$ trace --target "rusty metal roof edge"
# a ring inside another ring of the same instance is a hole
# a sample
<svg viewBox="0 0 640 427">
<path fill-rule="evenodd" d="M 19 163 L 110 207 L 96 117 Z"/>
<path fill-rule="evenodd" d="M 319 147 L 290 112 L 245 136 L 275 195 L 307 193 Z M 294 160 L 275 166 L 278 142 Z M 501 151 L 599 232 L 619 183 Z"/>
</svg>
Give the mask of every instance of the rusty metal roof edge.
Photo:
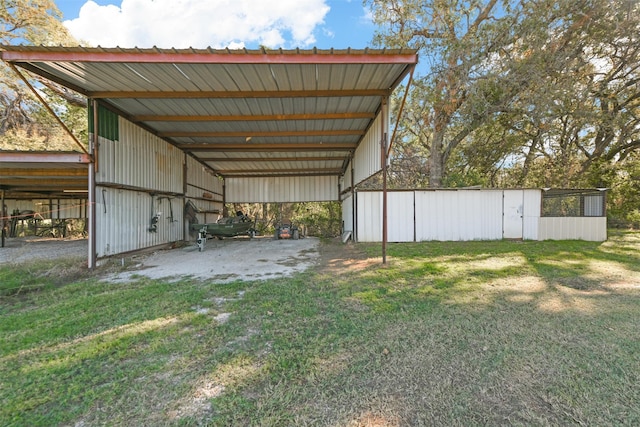
<svg viewBox="0 0 640 427">
<path fill-rule="evenodd" d="M 5 61 L 62 61 L 125 62 L 176 63 L 187 62 L 210 63 L 355 63 L 366 62 L 413 63 L 418 63 L 417 49 L 372 49 L 368 48 L 360 49 L 287 49 L 238 49 L 188 48 L 184 49 L 168 48 L 141 48 L 62 46 L 0 45 L 0 54 Z"/>
</svg>

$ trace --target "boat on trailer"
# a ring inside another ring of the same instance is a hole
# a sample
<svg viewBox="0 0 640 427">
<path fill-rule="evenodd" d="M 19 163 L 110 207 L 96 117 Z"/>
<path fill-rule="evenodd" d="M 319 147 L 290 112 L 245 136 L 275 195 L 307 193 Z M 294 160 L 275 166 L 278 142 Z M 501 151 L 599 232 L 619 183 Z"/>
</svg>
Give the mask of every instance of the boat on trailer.
<svg viewBox="0 0 640 427">
<path fill-rule="evenodd" d="M 198 237 L 196 242 L 200 251 L 202 251 L 206 240 L 209 236 L 221 239 L 245 235 L 251 238 L 255 237 L 255 222 L 239 211 L 235 217 L 223 217 L 214 223 L 196 224 L 191 224 L 190 229 L 198 232 Z"/>
</svg>

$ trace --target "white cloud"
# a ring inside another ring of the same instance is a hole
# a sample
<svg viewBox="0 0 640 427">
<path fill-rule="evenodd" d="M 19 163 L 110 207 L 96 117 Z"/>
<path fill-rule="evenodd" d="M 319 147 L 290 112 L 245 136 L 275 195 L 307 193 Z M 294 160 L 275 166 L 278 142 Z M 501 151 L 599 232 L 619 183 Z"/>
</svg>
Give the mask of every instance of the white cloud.
<svg viewBox="0 0 640 427">
<path fill-rule="evenodd" d="M 237 48 L 262 45 L 272 48 L 308 47 L 316 42 L 314 31 L 322 26 L 329 9 L 326 0 L 122 0 L 120 6 L 114 5 L 101 6 L 90 0 L 83 5 L 76 19 L 63 22 L 75 37 L 94 46 L 113 47 L 138 47 L 185 48 L 190 47 Z"/>
</svg>

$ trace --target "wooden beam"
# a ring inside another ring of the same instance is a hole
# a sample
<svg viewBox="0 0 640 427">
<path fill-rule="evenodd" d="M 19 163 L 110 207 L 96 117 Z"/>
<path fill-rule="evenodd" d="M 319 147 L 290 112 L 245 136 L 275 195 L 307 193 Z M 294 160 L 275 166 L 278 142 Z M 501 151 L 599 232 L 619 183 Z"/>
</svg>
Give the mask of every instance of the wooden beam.
<svg viewBox="0 0 640 427">
<path fill-rule="evenodd" d="M 132 121 L 146 121 L 185 122 L 207 122 L 230 121 L 271 121 L 294 120 L 334 120 L 371 119 L 375 118 L 375 114 L 366 112 L 358 112 L 354 113 L 337 113 L 315 114 L 285 114 L 263 115 L 168 115 L 141 115 L 131 116 Z"/>
<path fill-rule="evenodd" d="M 89 174 L 86 168 L 67 168 L 63 169 L 57 168 L 4 168 L 0 168 L 0 176 L 7 177 L 18 177 L 22 176 L 29 177 L 85 177 Z"/>
<path fill-rule="evenodd" d="M 262 178 L 285 177 L 303 177 L 326 176 L 339 176 L 339 173 L 321 173 L 317 172 L 297 173 L 278 173 L 278 171 L 274 171 L 271 173 L 251 173 L 247 171 L 241 174 L 220 175 L 226 178 Z"/>
<path fill-rule="evenodd" d="M 82 153 L 64 153 L 42 152 L 0 152 L 0 163 L 6 163 L 4 162 L 15 163 L 73 163 L 88 164 L 91 160 L 89 155 Z"/>
<path fill-rule="evenodd" d="M 210 144 L 177 144 L 177 147 L 188 152 L 206 151 L 217 152 L 266 152 L 289 151 L 293 150 L 298 151 L 349 151 L 357 149 L 357 143 L 286 143 L 264 144 L 234 143 L 212 143 Z"/>
<path fill-rule="evenodd" d="M 23 189 L 32 188 L 36 191 L 43 191 L 47 189 L 55 189 L 59 190 L 64 189 L 87 189 L 87 182 L 86 178 L 80 180 L 76 178 L 63 179 L 59 178 L 54 179 L 18 178 L 5 179 L 3 178 L 0 184 L 1 188 L 14 189 Z"/>
<path fill-rule="evenodd" d="M 280 169 L 275 168 L 273 169 L 248 169 L 226 170 L 217 170 L 220 174 L 224 175 L 229 174 L 248 174 L 252 173 L 257 174 L 280 173 L 308 173 L 312 172 L 334 174 L 339 174 L 342 170 L 339 168 L 302 168 Z"/>
<path fill-rule="evenodd" d="M 327 157 L 315 156 L 313 157 L 259 157 L 237 158 L 213 157 L 199 157 L 199 160 L 207 162 L 277 162 L 284 161 L 288 162 L 297 161 L 342 161 L 349 156 L 331 156 Z"/>
<path fill-rule="evenodd" d="M 162 138 L 181 137 L 207 137 L 211 138 L 216 137 L 226 138 L 239 137 L 281 137 L 304 136 L 360 136 L 364 134 L 364 130 L 330 130 L 328 131 L 292 131 L 260 132 L 254 131 L 232 132 L 209 132 L 187 131 L 185 132 L 179 131 L 159 132 L 157 135 Z"/>
</svg>

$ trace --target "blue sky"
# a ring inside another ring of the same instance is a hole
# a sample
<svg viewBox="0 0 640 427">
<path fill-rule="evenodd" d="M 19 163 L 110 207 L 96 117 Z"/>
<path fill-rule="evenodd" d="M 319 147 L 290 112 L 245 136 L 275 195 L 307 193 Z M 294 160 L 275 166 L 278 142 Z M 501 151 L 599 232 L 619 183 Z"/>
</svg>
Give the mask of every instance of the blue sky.
<svg viewBox="0 0 640 427">
<path fill-rule="evenodd" d="M 349 47 L 358 49 L 372 46 L 371 41 L 375 27 L 371 22 L 361 0 L 56 0 L 56 4 L 63 14 L 63 20 L 75 37 L 92 45 L 131 47 L 146 47 L 157 46 L 163 48 L 207 47 L 256 48 L 262 45 L 272 48 L 332 48 L 341 49 Z"/>
</svg>

